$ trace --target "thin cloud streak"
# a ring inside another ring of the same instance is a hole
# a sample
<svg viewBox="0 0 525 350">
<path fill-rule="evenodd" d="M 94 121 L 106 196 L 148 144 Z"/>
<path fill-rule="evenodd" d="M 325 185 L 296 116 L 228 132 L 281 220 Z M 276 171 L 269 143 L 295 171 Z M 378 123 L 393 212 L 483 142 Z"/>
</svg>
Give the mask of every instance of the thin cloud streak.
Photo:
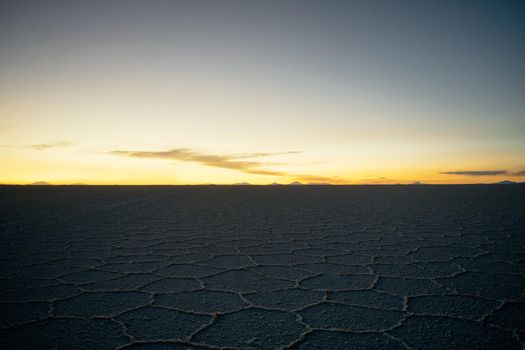
<svg viewBox="0 0 525 350">
<path fill-rule="evenodd" d="M 510 175 L 515 176 L 525 176 L 525 170 L 523 170 L 521 171 L 515 172 L 510 174 Z"/>
<path fill-rule="evenodd" d="M 302 153 L 299 151 L 289 151 L 285 152 L 265 153 L 260 152 L 256 153 L 249 153 L 243 154 L 231 155 L 232 158 L 238 159 L 253 158 L 270 156 L 274 156 L 291 154 L 295 154 Z"/>
<path fill-rule="evenodd" d="M 221 168 L 239 171 L 248 174 L 285 177 L 290 177 L 300 181 L 331 183 L 342 183 L 345 181 L 339 178 L 318 176 L 307 174 L 295 174 L 282 171 L 263 169 L 261 168 L 275 164 L 272 163 L 254 160 L 255 159 L 270 156 L 274 156 L 300 153 L 300 151 L 277 152 L 273 153 L 262 152 L 252 153 L 230 154 L 222 155 L 202 153 L 193 149 L 187 148 L 179 148 L 165 151 L 133 151 L 117 150 L 108 152 L 113 155 L 138 158 L 163 159 L 192 162 L 212 167 Z"/>
<path fill-rule="evenodd" d="M 37 144 L 29 146 L 30 147 L 37 150 L 45 150 L 50 148 L 63 147 L 67 147 L 71 145 L 73 143 L 69 142 L 55 142 L 53 143 L 41 144 Z"/>
<path fill-rule="evenodd" d="M 283 176 L 289 176 L 289 174 L 284 172 L 271 170 L 262 169 L 260 168 L 271 164 L 258 161 L 248 161 L 243 159 L 250 159 L 276 155 L 298 153 L 297 151 L 274 153 L 256 153 L 224 155 L 218 155 L 201 153 L 195 150 L 186 148 L 179 148 L 166 151 L 125 151 L 119 150 L 108 152 L 114 155 L 141 158 L 164 159 L 193 162 L 208 166 L 235 170 L 250 174 L 260 175 Z"/>
<path fill-rule="evenodd" d="M 292 175 L 297 181 L 301 182 L 305 182 L 311 184 L 323 184 L 327 183 L 334 184 L 342 184 L 346 183 L 346 181 L 342 179 L 340 179 L 336 177 L 327 177 L 317 176 L 305 174 L 301 174 L 297 175 Z"/>
<path fill-rule="evenodd" d="M 440 172 L 440 174 L 451 175 L 458 175 L 477 176 L 487 176 L 504 175 L 508 173 L 506 170 L 476 170 L 474 171 L 454 171 Z"/>
</svg>

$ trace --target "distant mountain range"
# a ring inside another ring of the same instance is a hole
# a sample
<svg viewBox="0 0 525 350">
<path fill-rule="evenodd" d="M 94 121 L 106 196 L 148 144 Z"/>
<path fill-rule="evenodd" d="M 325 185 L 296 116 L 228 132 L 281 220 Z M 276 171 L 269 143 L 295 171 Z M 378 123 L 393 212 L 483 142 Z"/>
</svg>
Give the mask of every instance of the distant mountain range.
<svg viewBox="0 0 525 350">
<path fill-rule="evenodd" d="M 37 181 L 39 182 L 34 182 L 28 185 L 42 186 L 40 185 L 51 185 L 50 183 L 43 181 Z"/>
<path fill-rule="evenodd" d="M 292 186 L 313 185 L 317 186 L 326 185 L 333 185 L 329 183 L 315 182 L 310 182 L 305 184 L 298 181 L 294 181 L 294 182 L 287 184 L 282 184 L 275 182 L 267 185 L 270 186 Z M 237 183 L 234 183 L 231 185 L 236 186 L 243 186 L 252 185 L 251 183 L 245 182 L 241 182 Z"/>
<path fill-rule="evenodd" d="M 50 183 L 45 181 L 38 181 L 29 184 L 27 185 L 34 186 L 52 186 L 54 185 Z M 65 185 L 72 186 L 87 186 L 87 184 L 83 183 L 73 183 L 71 184 L 67 184 Z"/>
</svg>

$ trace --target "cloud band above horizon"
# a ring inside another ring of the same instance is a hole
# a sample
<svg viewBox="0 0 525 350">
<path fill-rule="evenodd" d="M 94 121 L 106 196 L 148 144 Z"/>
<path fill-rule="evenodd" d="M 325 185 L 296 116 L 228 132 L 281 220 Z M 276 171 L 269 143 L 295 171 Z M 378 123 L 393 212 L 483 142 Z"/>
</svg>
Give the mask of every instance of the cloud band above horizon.
<svg viewBox="0 0 525 350">
<path fill-rule="evenodd" d="M 451 175 L 457 175 L 476 176 L 487 176 L 504 175 L 508 173 L 506 170 L 476 170 L 474 171 L 454 171 L 440 172 L 440 174 Z"/>
</svg>

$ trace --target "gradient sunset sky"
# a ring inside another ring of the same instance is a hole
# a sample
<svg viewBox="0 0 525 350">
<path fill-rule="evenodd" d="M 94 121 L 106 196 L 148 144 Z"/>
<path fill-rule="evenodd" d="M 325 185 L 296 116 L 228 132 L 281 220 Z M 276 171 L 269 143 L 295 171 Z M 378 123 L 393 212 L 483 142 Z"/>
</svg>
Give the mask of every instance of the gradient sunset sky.
<svg viewBox="0 0 525 350">
<path fill-rule="evenodd" d="M 255 184 L 300 182 L 359 183 L 470 183 L 525 180 L 525 1 L 374 1 L 307 1 L 197 0 L 87 1 L 0 0 L 0 183 L 23 184 L 44 180 L 53 184 L 185 184 L 250 182 Z"/>
</svg>

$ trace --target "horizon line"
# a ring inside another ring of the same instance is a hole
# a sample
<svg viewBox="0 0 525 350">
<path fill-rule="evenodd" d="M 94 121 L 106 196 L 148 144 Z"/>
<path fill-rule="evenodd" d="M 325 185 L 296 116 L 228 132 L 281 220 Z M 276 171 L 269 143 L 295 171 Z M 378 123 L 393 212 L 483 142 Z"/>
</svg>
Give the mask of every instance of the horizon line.
<svg viewBox="0 0 525 350">
<path fill-rule="evenodd" d="M 55 187 L 59 186 L 78 187 L 111 187 L 115 186 L 124 187 L 194 187 L 212 186 L 233 187 L 332 187 L 355 186 L 437 186 L 454 186 L 477 185 L 523 185 L 525 182 L 503 181 L 498 182 L 484 183 L 481 182 L 471 183 L 360 183 L 338 184 L 318 184 L 314 183 L 286 184 L 215 184 L 211 183 L 197 184 L 53 184 L 49 183 L 45 184 L 36 184 L 32 183 L 26 184 L 18 184 L 0 183 L 0 186 L 17 186 L 40 187 Z"/>
</svg>

